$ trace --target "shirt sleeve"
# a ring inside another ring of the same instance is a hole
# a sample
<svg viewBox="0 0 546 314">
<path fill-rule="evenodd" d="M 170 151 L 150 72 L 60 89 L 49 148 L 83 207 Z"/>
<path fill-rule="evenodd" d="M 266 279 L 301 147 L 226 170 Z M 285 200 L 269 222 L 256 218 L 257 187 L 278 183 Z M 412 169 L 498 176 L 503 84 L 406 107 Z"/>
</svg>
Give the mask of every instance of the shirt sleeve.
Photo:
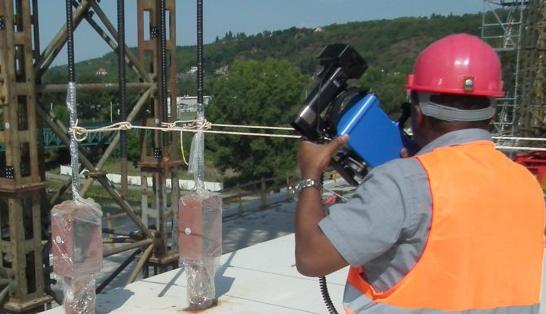
<svg viewBox="0 0 546 314">
<path fill-rule="evenodd" d="M 376 168 L 371 171 L 356 191 L 350 198 L 348 202 L 331 206 L 329 215 L 319 222 L 320 228 L 342 256 L 351 265 L 363 265 L 388 251 L 398 240 L 406 222 L 406 208 L 403 195 L 406 190 L 402 164 L 411 162 L 418 163 L 414 160 L 404 160 L 400 159 Z"/>
</svg>

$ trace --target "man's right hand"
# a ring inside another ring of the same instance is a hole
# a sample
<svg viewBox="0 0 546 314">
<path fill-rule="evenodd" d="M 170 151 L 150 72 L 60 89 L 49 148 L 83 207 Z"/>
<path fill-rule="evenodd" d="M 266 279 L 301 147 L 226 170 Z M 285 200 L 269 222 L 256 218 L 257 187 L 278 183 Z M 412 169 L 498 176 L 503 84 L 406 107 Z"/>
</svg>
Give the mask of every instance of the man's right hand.
<svg viewBox="0 0 546 314">
<path fill-rule="evenodd" d="M 348 136 L 344 135 L 333 140 L 325 144 L 318 144 L 307 141 L 301 141 L 299 146 L 298 159 L 298 163 L 300 170 L 300 175 L 304 178 L 319 180 L 323 172 L 330 164 L 332 156 L 348 142 Z"/>
</svg>

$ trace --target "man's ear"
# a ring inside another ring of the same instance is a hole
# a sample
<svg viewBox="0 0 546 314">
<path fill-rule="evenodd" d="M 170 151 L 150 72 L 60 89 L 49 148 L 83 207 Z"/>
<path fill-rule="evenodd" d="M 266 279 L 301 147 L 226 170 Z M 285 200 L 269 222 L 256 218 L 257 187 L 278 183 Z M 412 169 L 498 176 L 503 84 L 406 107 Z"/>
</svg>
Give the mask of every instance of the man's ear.
<svg viewBox="0 0 546 314">
<path fill-rule="evenodd" d="M 411 110 L 412 126 L 414 130 L 422 128 L 424 123 L 424 116 L 421 109 L 419 104 L 417 103 L 412 103 Z"/>
</svg>

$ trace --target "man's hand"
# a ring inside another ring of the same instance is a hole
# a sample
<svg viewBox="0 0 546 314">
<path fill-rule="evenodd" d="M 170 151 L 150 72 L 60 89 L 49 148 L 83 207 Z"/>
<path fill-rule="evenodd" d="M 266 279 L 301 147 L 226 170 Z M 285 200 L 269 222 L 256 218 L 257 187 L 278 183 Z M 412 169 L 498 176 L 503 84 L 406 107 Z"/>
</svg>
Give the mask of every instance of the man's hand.
<svg viewBox="0 0 546 314">
<path fill-rule="evenodd" d="M 324 170 L 329 166 L 331 159 L 337 151 L 347 144 L 349 138 L 346 134 L 325 144 L 317 144 L 307 141 L 301 141 L 299 146 L 298 161 L 301 176 L 304 178 L 319 180 Z"/>
</svg>

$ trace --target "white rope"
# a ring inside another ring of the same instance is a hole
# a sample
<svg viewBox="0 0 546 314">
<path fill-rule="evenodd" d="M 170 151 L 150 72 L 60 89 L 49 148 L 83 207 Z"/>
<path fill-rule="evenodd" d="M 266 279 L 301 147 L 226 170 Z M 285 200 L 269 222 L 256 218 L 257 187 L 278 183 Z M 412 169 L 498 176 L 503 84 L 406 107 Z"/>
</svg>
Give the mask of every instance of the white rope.
<svg viewBox="0 0 546 314">
<path fill-rule="evenodd" d="M 212 124 L 212 126 L 222 127 L 239 128 L 258 129 L 280 130 L 294 131 L 294 128 L 288 127 L 277 127 L 261 126 L 241 125 L 221 124 Z"/>
<path fill-rule="evenodd" d="M 210 130 L 213 125 L 209 121 L 197 119 L 199 120 L 177 121 L 170 123 L 162 123 L 161 126 L 145 126 L 133 125 L 129 122 L 119 122 L 106 126 L 93 129 L 89 129 L 78 126 L 78 120 L 74 127 L 69 129 L 69 133 L 74 135 L 74 136 L 78 142 L 84 141 L 87 137 L 89 133 L 112 132 L 117 131 L 134 129 L 155 130 L 165 132 L 182 132 L 186 131 L 195 133 L 201 131 L 205 133 L 234 135 L 245 136 L 268 137 L 283 138 L 291 138 L 298 139 L 302 137 L 298 135 L 276 134 L 249 132 L 225 131 L 220 131 Z M 261 129 L 284 130 L 294 130 L 291 128 L 279 127 L 232 125 L 223 124 L 225 125 L 215 125 L 217 126 L 239 128 Z"/>
<path fill-rule="evenodd" d="M 205 133 L 216 134 L 236 135 L 245 136 L 265 137 L 276 138 L 284 138 L 299 139 L 302 137 L 298 135 L 291 135 L 275 134 L 261 133 L 245 132 L 223 131 L 206 130 L 188 129 L 173 129 L 173 131 L 181 131 L 181 130 L 189 132 L 193 132 L 195 133 L 201 131 Z"/>
<path fill-rule="evenodd" d="M 292 131 L 292 128 L 284 127 L 257 126 L 247 125 L 213 124 L 204 119 L 198 120 L 175 121 L 171 123 L 162 123 L 161 126 L 145 126 L 133 125 L 129 122 L 120 122 L 110 125 L 93 129 L 89 129 L 78 126 L 78 120 L 74 127 L 69 129 L 69 133 L 74 135 L 77 141 L 81 142 L 85 140 L 89 133 L 110 132 L 122 130 L 138 129 L 151 130 L 155 130 L 165 132 L 191 132 L 195 133 L 200 131 L 205 133 L 216 134 L 276 138 L 301 139 L 300 135 L 262 133 L 252 132 L 227 131 L 221 130 L 210 130 L 214 126 L 218 127 L 275 130 Z M 540 147 L 522 147 L 497 145 L 498 150 L 525 151 L 546 151 L 546 148 Z M 546 138 L 509 137 L 493 137 L 493 139 L 502 140 L 546 141 Z"/>
</svg>

